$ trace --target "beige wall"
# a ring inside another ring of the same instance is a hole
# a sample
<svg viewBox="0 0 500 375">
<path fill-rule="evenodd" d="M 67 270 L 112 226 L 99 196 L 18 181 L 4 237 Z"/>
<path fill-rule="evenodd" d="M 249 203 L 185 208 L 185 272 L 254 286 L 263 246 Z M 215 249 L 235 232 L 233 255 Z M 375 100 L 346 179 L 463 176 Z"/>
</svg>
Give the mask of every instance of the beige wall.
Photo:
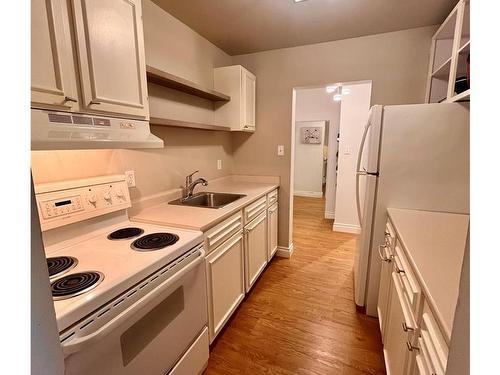
<svg viewBox="0 0 500 375">
<path fill-rule="evenodd" d="M 238 173 L 251 174 L 280 175 L 281 179 L 279 245 L 286 246 L 292 242 L 292 233 L 288 230 L 291 218 L 290 183 L 290 156 L 292 113 L 292 91 L 294 87 L 308 86 L 347 81 L 373 80 L 372 104 L 422 103 L 424 99 L 431 36 L 437 27 L 426 27 L 325 43 L 237 56 L 233 56 L 233 62 L 244 66 L 257 75 L 257 130 L 255 134 L 233 134 L 234 171 Z M 285 145 L 286 156 L 278 157 L 276 151 L 278 143 Z"/>
<path fill-rule="evenodd" d="M 95 176 L 113 173 L 122 173 L 127 170 L 136 170 L 136 188 L 131 188 L 130 192 L 133 200 L 181 186 L 186 175 L 198 168 L 202 176 L 210 179 L 230 174 L 232 169 L 232 150 L 231 133 L 151 126 L 152 132 L 164 140 L 165 148 L 150 150 L 89 150 L 67 151 L 32 151 L 32 170 L 34 183 Z M 144 33 L 147 64 L 213 88 L 213 67 L 231 64 L 231 57 L 154 4 L 149 0 L 143 0 Z M 152 116 L 161 116 L 182 120 L 214 123 L 212 102 L 153 85 L 149 85 L 149 97 Z M 223 170 L 216 170 L 217 158 L 222 160 Z"/>
</svg>

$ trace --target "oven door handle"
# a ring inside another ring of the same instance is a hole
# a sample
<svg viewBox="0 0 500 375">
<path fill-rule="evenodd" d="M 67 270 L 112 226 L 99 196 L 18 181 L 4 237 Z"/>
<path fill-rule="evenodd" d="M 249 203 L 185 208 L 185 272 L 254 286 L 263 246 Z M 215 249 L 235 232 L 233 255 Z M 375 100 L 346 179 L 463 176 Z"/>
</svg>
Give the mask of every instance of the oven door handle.
<svg viewBox="0 0 500 375">
<path fill-rule="evenodd" d="M 197 259 L 196 259 L 173 275 L 158 286 L 148 294 L 136 302 L 127 309 L 122 312 L 113 319 L 94 332 L 85 336 L 75 338 L 61 344 L 63 352 L 65 356 L 80 351 L 85 347 L 94 343 L 122 324 L 130 315 L 143 308 L 147 304 L 196 267 L 201 263 L 204 262 L 205 252 L 203 248 L 200 248 L 200 253 Z"/>
</svg>

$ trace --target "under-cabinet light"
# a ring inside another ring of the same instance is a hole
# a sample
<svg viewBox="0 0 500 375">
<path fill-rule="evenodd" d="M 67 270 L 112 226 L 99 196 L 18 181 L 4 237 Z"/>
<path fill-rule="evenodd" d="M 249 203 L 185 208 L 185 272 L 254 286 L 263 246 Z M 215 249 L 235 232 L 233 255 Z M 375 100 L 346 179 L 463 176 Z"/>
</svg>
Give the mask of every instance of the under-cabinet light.
<svg viewBox="0 0 500 375">
<path fill-rule="evenodd" d="M 332 86 L 327 86 L 326 88 L 326 92 L 328 93 L 332 93 L 337 90 L 338 86 L 334 86 L 336 85 Z"/>
<path fill-rule="evenodd" d="M 340 94 L 336 94 L 333 96 L 333 100 L 336 101 L 341 101 L 342 97 L 342 95 Z"/>
</svg>

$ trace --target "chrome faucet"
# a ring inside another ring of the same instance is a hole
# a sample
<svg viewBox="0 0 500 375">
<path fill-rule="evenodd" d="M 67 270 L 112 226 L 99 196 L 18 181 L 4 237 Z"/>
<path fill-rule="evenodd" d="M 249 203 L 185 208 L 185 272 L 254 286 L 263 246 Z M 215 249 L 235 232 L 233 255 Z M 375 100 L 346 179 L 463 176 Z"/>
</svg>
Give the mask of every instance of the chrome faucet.
<svg viewBox="0 0 500 375">
<path fill-rule="evenodd" d="M 192 179 L 193 175 L 199 172 L 200 171 L 195 171 L 187 176 L 185 180 L 184 197 L 183 195 L 182 201 L 184 201 L 192 197 L 194 188 L 199 184 L 203 184 L 201 185 L 206 186 L 208 185 L 208 181 L 203 178 L 199 178 L 194 181 Z"/>
</svg>

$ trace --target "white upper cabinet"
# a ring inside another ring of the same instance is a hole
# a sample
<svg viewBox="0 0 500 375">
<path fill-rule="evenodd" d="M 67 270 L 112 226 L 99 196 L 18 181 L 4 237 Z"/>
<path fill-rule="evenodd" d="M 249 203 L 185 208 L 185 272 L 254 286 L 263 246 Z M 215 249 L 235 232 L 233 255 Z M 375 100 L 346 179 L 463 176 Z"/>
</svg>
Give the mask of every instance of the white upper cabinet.
<svg viewBox="0 0 500 375">
<path fill-rule="evenodd" d="M 88 111 L 103 112 L 122 114 L 143 118 L 149 118 L 149 109 L 147 97 L 146 71 L 143 33 L 141 0 L 73 0 L 78 55 L 79 59 L 82 94 L 82 108 Z"/>
<path fill-rule="evenodd" d="M 231 101 L 227 102 L 216 104 L 215 113 L 215 125 L 224 126 L 230 127 L 232 131 L 247 131 L 251 132 L 255 131 L 256 123 L 255 119 L 256 97 L 256 76 L 240 65 L 222 67 L 214 69 L 214 89 L 223 93 L 231 97 Z"/>
<path fill-rule="evenodd" d="M 67 4 L 67 0 L 31 0 L 31 7 L 31 96 L 32 108 L 49 108 L 63 110 L 72 110 L 78 108 L 78 102 L 76 76 L 72 48 L 70 27 Z"/>
</svg>

